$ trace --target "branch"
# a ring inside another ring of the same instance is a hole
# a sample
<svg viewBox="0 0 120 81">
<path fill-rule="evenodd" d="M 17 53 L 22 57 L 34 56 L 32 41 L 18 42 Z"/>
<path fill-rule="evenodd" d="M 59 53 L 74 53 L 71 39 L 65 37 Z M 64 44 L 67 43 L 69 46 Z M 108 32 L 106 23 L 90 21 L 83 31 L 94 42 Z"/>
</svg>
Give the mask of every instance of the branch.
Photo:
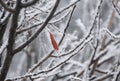
<svg viewBox="0 0 120 81">
<path fill-rule="evenodd" d="M 113 3 L 114 8 L 117 12 L 119 15 L 120 17 L 120 11 L 116 4 L 115 5 L 114 0 L 112 0 L 112 5 Z"/>
<path fill-rule="evenodd" d="M 119 77 L 120 73 L 120 65 L 115 67 L 117 67 L 117 69 L 114 73 L 113 80 L 111 81 L 117 81 Z"/>
<path fill-rule="evenodd" d="M 92 80 L 93 81 L 102 81 L 110 77 L 113 77 L 113 74 L 112 73 L 108 73 L 108 74 L 103 75 L 97 78 Z"/>
<path fill-rule="evenodd" d="M 22 3 L 21 2 L 21 6 L 25 8 L 34 4 L 38 2 L 36 1 L 40 1 L 38 0 L 31 0 L 33 1 Z"/>
<path fill-rule="evenodd" d="M 55 5 L 53 9 L 49 15 L 46 19 L 42 26 L 37 30 L 33 36 L 20 46 L 13 51 L 14 54 L 20 51 L 33 41 L 42 31 L 46 26 L 53 16 L 59 4 L 60 0 L 56 0 L 56 1 Z"/>
<path fill-rule="evenodd" d="M 45 61 L 50 57 L 51 57 L 54 51 L 53 49 L 50 53 L 51 54 L 49 54 L 41 60 L 36 64 L 34 64 L 36 65 L 32 67 L 29 71 L 30 72 L 32 72 Z M 64 30 L 64 33 L 58 45 L 60 46 L 62 42 L 65 37 L 65 34 L 69 26 L 73 13 L 75 9 L 76 5 L 73 7 L 73 8 L 69 18 L 67 22 L 66 27 Z"/>
<path fill-rule="evenodd" d="M 60 57 L 68 55 L 76 51 L 85 41 L 86 40 L 88 40 L 89 39 L 93 29 L 94 29 L 96 23 L 96 19 L 97 19 L 100 12 L 100 11 L 102 4 L 103 0 L 101 0 L 97 8 L 97 11 L 95 17 L 93 21 L 93 23 L 88 33 L 78 45 L 73 49 L 67 53 L 63 54 L 62 54 L 59 56 L 56 57 Z M 53 55 L 53 57 L 54 57 L 54 56 Z"/>
<path fill-rule="evenodd" d="M 68 61 L 74 56 L 77 55 L 80 50 L 83 49 L 84 46 L 92 40 L 92 37 L 89 38 L 89 39 L 85 41 L 81 48 L 76 52 L 74 53 L 64 60 L 53 67 L 48 69 L 49 70 L 43 70 L 36 73 L 32 73 L 28 74 L 27 72 L 27 74 L 16 78 L 6 80 L 8 81 L 11 80 L 9 81 L 19 80 L 17 79 L 27 78 L 33 76 L 37 76 L 37 75 L 50 72 L 63 65 Z"/>
<path fill-rule="evenodd" d="M 0 4 L 8 11 L 12 13 L 16 12 L 15 11 L 15 9 L 13 9 L 6 5 L 3 1 L 4 0 L 0 0 Z"/>
<path fill-rule="evenodd" d="M 34 66 L 28 71 L 31 72 L 32 72 L 40 65 L 50 57 L 51 57 L 51 56 L 54 51 L 54 50 L 50 52 L 51 53 L 46 56 L 41 60 Z M 38 72 L 38 74 L 37 73 L 33 74 L 34 75 L 38 75 L 39 74 L 39 73 L 52 71 L 53 69 L 58 67 L 64 63 L 65 63 L 65 61 L 66 61 L 73 56 L 75 55 L 72 55 L 72 56 L 68 58 L 68 59 L 62 62 L 54 67 L 49 69 L 50 70 Z M 71 12 L 70 16 L 67 22 L 66 27 L 64 31 L 64 33 L 65 33 L 68 28 L 69 25 L 68 25 L 70 22 L 71 18 L 76 6 L 74 6 L 72 11 Z M 33 76 L 30 74 L 23 76 L 13 79 L 9 79 L 12 80 L 16 80 L 21 79 L 25 77 L 28 77 Z M 63 36 L 60 42 L 59 41 L 59 45 L 60 45 L 64 37 L 64 34 Z"/>
<path fill-rule="evenodd" d="M 44 22 L 40 22 L 32 26 L 24 28 L 20 30 L 16 30 L 18 31 L 15 33 L 20 34 L 21 33 L 29 30 L 37 27 L 43 23 Z"/>
<path fill-rule="evenodd" d="M 7 50 L 5 59 L 2 67 L 0 77 L 0 81 L 4 81 L 6 77 L 11 63 L 14 55 L 12 52 L 13 52 L 14 42 L 15 44 L 15 39 L 16 29 L 18 25 L 18 18 L 20 10 L 21 10 L 20 5 L 20 0 L 18 0 L 16 4 L 17 6 L 16 7 L 16 11 L 13 15 L 11 20 L 12 20 L 11 26 L 9 30 L 9 34 L 8 41 Z"/>
<path fill-rule="evenodd" d="M 53 19 L 55 17 L 66 10 L 78 3 L 80 0 L 77 0 L 67 6 L 58 11 L 54 14 Z M 45 22 L 41 22 L 39 23 L 29 27 L 23 28 L 22 30 L 18 30 L 17 33 L 18 34 L 19 34 L 28 30 L 35 28 Z M 50 22 L 48 23 L 54 23 L 52 22 L 54 21 Z M 55 21 L 53 22 L 57 22 L 59 21 Z"/>
<path fill-rule="evenodd" d="M 6 14 L 5 16 L 2 20 L 1 18 L 0 27 L 0 43 L 2 43 L 2 41 L 5 31 L 7 27 L 8 21 L 11 15 L 10 12 L 7 16 Z"/>
<path fill-rule="evenodd" d="M 103 29 L 113 38 L 116 39 L 120 39 L 120 35 L 115 35 L 107 29 Z"/>
<path fill-rule="evenodd" d="M 62 10 L 57 11 L 53 17 L 57 16 L 58 15 L 68 9 L 72 6 L 76 5 L 76 4 L 80 1 L 82 0 L 77 0 L 75 1 L 64 8 L 60 9 Z"/>
</svg>

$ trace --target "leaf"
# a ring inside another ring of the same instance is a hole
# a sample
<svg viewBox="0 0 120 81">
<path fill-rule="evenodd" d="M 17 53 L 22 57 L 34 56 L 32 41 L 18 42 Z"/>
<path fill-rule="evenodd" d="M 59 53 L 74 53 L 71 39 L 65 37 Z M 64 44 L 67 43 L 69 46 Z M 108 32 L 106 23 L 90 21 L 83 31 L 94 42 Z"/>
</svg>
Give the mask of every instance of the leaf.
<svg viewBox="0 0 120 81">
<path fill-rule="evenodd" d="M 50 32 L 49 31 L 51 41 L 52 43 L 52 45 L 55 50 L 59 50 L 58 45 L 54 38 L 53 34 Z"/>
</svg>

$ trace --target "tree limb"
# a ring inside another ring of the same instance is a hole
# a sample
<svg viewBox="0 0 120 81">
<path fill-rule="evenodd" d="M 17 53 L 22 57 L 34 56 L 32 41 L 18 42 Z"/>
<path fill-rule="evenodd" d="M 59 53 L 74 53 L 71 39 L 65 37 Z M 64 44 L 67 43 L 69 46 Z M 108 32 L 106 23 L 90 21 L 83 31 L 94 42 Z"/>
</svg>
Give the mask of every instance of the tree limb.
<svg viewBox="0 0 120 81">
<path fill-rule="evenodd" d="M 46 19 L 42 26 L 37 30 L 33 36 L 20 46 L 13 51 L 14 54 L 20 51 L 33 41 L 42 31 L 46 26 L 53 16 L 59 4 L 60 0 L 56 0 L 55 6 L 54 7 L 49 15 Z"/>
<path fill-rule="evenodd" d="M 33 0 L 28 2 L 22 3 L 21 2 L 21 6 L 25 8 L 34 4 L 38 1 L 40 0 Z"/>
<path fill-rule="evenodd" d="M 0 4 L 8 11 L 12 13 L 16 12 L 15 11 L 15 9 L 13 9 L 6 5 L 3 1 L 4 0 L 0 0 Z"/>
</svg>

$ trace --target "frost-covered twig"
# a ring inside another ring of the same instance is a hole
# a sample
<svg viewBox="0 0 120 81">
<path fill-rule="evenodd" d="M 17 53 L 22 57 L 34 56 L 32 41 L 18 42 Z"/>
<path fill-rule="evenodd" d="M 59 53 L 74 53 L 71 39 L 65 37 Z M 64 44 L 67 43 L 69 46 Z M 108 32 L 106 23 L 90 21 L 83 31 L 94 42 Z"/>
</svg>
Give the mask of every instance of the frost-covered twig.
<svg viewBox="0 0 120 81">
<path fill-rule="evenodd" d="M 11 13 L 8 12 L 8 14 L 7 12 L 4 18 L 0 20 L 2 22 L 0 23 L 5 23 L 9 18 L 11 14 Z"/>
<path fill-rule="evenodd" d="M 10 23 L 12 23 L 9 30 L 8 42 L 6 56 L 4 61 L 3 64 L 1 71 L 0 78 L 1 81 L 4 81 L 6 77 L 11 63 L 13 58 L 14 54 L 12 53 L 15 40 L 16 29 L 18 25 L 17 23 L 20 10 L 22 9 L 20 7 L 19 9 L 20 1 L 18 0 L 16 3 L 16 10 L 17 10 L 13 15 L 11 19 L 12 22 Z"/>
<path fill-rule="evenodd" d="M 68 16 L 71 11 L 71 9 L 69 10 L 64 14 L 60 17 L 58 18 L 56 18 L 50 21 L 49 24 L 56 23 L 62 20 L 67 16 Z"/>
<path fill-rule="evenodd" d="M 80 0 L 78 0 L 74 1 L 73 3 L 71 3 L 67 6 L 56 12 L 52 18 L 53 18 L 60 14 L 71 7 L 77 4 Z M 18 34 L 23 32 L 34 28 L 44 23 L 43 21 L 41 22 L 40 22 L 32 26 L 25 28 L 22 29 L 17 31 Z M 58 20 L 56 21 L 50 21 L 49 23 L 57 22 Z M 64 17 L 63 15 L 62 19 L 63 18 Z M 60 20 L 61 20 L 60 18 L 59 21 Z M 66 15 L 67 15 L 67 14 L 66 13 Z"/>
<path fill-rule="evenodd" d="M 77 54 L 78 54 L 78 53 L 83 47 L 85 45 L 90 41 L 92 40 L 92 37 L 89 38 L 89 39 L 85 41 L 84 45 L 82 45 L 80 49 L 74 53 L 64 60 L 51 68 L 47 70 L 40 71 L 36 73 L 29 73 L 23 76 L 18 77 L 13 79 L 7 79 L 10 80 L 16 80 L 24 78 L 27 78 L 32 76 L 36 76 L 43 73 L 47 73 L 52 71 L 61 66 L 64 64 L 74 56 Z"/>
<path fill-rule="evenodd" d="M 114 0 L 112 0 L 112 3 L 115 9 L 120 16 L 120 11 L 118 7 L 117 6 L 116 4 L 115 6 Z"/>
<path fill-rule="evenodd" d="M 53 17 L 57 16 L 58 15 L 71 7 L 75 5 L 80 1 L 82 0 L 75 0 L 75 1 L 71 3 L 65 7 L 58 11 L 57 11 Z"/>
<path fill-rule="evenodd" d="M 8 13 L 4 15 L 6 16 L 2 19 L 1 18 L 0 27 L 0 43 L 2 44 L 3 39 L 5 31 L 7 27 L 8 22 L 11 15 L 12 14 Z"/>
<path fill-rule="evenodd" d="M 43 24 L 43 22 L 40 22 L 33 25 L 33 26 L 22 28 L 21 30 L 17 30 L 17 32 L 15 33 L 20 34 L 21 33 L 29 30 L 37 27 Z"/>
<path fill-rule="evenodd" d="M 72 77 L 73 80 L 81 81 L 83 80 L 77 77 Z"/>
<path fill-rule="evenodd" d="M 46 19 L 42 26 L 29 38 L 31 39 L 29 39 L 20 46 L 13 51 L 14 54 L 20 51 L 33 41 L 42 31 L 46 26 L 53 16 L 55 12 L 60 1 L 61 0 L 57 0 L 54 7 L 51 12 Z"/>
<path fill-rule="evenodd" d="M 93 53 L 91 56 L 89 62 L 89 67 L 93 64 L 93 68 L 91 70 L 89 74 L 89 78 L 90 77 L 94 74 L 95 69 L 97 65 L 97 63 L 95 61 L 94 64 L 93 63 L 97 50 L 98 46 L 98 40 L 96 40 L 97 44 L 96 42 L 96 46 L 93 46 L 93 50 L 94 48 Z"/>
<path fill-rule="evenodd" d="M 82 43 L 89 38 L 92 32 L 92 30 L 93 30 L 96 23 L 96 20 L 100 12 L 100 9 L 102 4 L 102 0 L 101 0 L 99 5 L 98 6 L 97 11 L 95 17 L 93 21 L 93 23 L 88 33 L 83 39 L 84 40 L 81 40 L 79 44 L 73 49 L 67 53 L 63 54 L 57 57 L 60 57 L 68 55 L 75 51 L 78 47 L 79 49 L 79 45 L 80 47 Z"/>
<path fill-rule="evenodd" d="M 8 43 L 7 39 L 2 45 L 0 48 L 0 54 L 2 54 L 2 53 L 6 47 Z"/>
<path fill-rule="evenodd" d="M 25 8 L 34 4 L 38 2 L 40 0 L 31 0 L 33 1 L 29 1 L 27 2 L 21 3 L 21 7 Z"/>
<path fill-rule="evenodd" d="M 7 47 L 8 41 L 6 40 L 2 45 L 0 48 L 0 66 L 1 68 L 2 60 L 2 56 L 5 49 Z"/>
<path fill-rule="evenodd" d="M 116 67 L 118 68 L 117 71 L 114 72 L 113 80 L 111 81 L 117 81 L 118 78 L 120 74 L 120 65 Z"/>
<path fill-rule="evenodd" d="M 120 39 L 120 38 L 119 34 L 118 36 L 115 35 L 107 29 L 103 29 L 113 38 L 116 39 Z"/>
<path fill-rule="evenodd" d="M 8 11 L 12 13 L 16 12 L 14 11 L 16 10 L 12 8 L 6 4 L 5 3 L 3 0 L 0 0 L 0 4 Z"/>
<path fill-rule="evenodd" d="M 90 81 L 103 81 L 105 79 L 110 78 L 108 77 L 113 77 L 113 73 L 110 73 L 103 75 L 92 80 Z"/>
<path fill-rule="evenodd" d="M 51 51 L 50 54 L 49 54 L 46 56 L 36 64 L 30 69 L 29 70 L 28 74 L 29 73 L 33 72 L 38 66 L 39 66 L 49 58 L 50 58 L 54 51 Z M 69 26 L 70 21 L 74 11 L 75 7 L 73 7 L 73 9 L 68 20 L 66 27 L 64 31 L 65 34 Z M 23 76 L 15 79 L 20 79 L 24 78 L 28 76 L 28 77 L 32 75 L 25 75 L 27 76 Z M 63 33 L 63 36 L 60 42 L 59 41 L 59 46 L 61 44 L 63 40 L 65 35 Z M 57 67 L 58 67 L 58 66 L 57 65 Z M 55 68 L 55 67 L 54 66 L 54 68 Z"/>
<path fill-rule="evenodd" d="M 51 57 L 52 53 L 53 55 L 54 50 L 53 49 L 50 53 L 41 60 L 34 66 L 28 71 L 31 72 L 32 72 L 45 61 L 50 57 Z M 69 26 L 70 22 L 71 19 L 75 8 L 74 6 L 73 9 L 67 22 L 67 24 L 64 31 L 63 35 L 58 45 L 60 46 L 65 36 L 64 32 L 65 34 Z"/>
<path fill-rule="evenodd" d="M 28 27 L 23 28 L 19 30 L 17 30 L 17 34 L 20 34 L 26 31 L 30 30 L 39 26 L 43 24 L 45 22 L 43 21 L 40 22 L 35 24 L 35 25 Z M 60 21 L 67 16 L 70 12 L 68 12 L 68 13 L 58 19 L 54 20 L 55 21 L 51 21 L 47 24 L 50 24 L 55 23 Z"/>
</svg>

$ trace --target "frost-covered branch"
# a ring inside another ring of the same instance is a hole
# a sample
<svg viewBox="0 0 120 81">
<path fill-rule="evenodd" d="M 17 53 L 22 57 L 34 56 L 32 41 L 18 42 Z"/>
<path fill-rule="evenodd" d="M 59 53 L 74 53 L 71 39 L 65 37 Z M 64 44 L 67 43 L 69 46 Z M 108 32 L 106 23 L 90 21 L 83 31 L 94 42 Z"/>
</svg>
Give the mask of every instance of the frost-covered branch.
<svg viewBox="0 0 120 81">
<path fill-rule="evenodd" d="M 0 76 L 0 80 L 3 81 L 4 81 L 7 75 L 8 71 L 9 68 L 14 55 L 13 52 L 13 48 L 15 40 L 15 37 L 16 29 L 18 25 L 17 23 L 18 19 L 19 13 L 21 9 L 19 6 L 20 6 L 20 1 L 16 1 L 18 2 L 15 4 L 17 4 L 16 9 L 17 10 L 13 15 L 12 20 L 12 24 L 10 28 L 9 33 L 10 33 L 8 39 L 7 51 L 6 54 L 7 54 L 5 58 L 5 60 L 2 67 Z"/>
<path fill-rule="evenodd" d="M 114 73 L 113 80 L 111 81 L 117 81 L 119 77 L 120 73 L 120 65 L 115 67 L 117 67 L 117 69 Z"/>
<path fill-rule="evenodd" d="M 112 33 L 107 29 L 103 29 L 113 38 L 116 39 L 120 39 L 120 36 L 119 35 L 117 36 Z"/>
<path fill-rule="evenodd" d="M 31 0 L 33 1 L 30 1 L 22 3 L 21 2 L 21 6 L 25 8 L 34 4 L 40 0 Z"/>
<path fill-rule="evenodd" d="M 112 5 L 113 3 L 114 8 L 117 12 L 120 16 L 120 11 L 116 4 L 115 5 L 114 0 L 112 0 Z"/>
<path fill-rule="evenodd" d="M 8 11 L 12 13 L 16 12 L 15 11 L 15 9 L 11 8 L 9 8 L 11 7 L 6 4 L 5 3 L 3 0 L 0 0 L 0 4 Z"/>
<path fill-rule="evenodd" d="M 113 77 L 113 73 L 109 73 L 107 74 L 106 74 L 102 76 L 92 80 L 90 81 L 102 81 L 110 77 Z"/>
<path fill-rule="evenodd" d="M 29 72 L 32 72 L 45 61 L 51 57 L 54 52 L 54 50 L 52 50 L 46 57 L 41 60 L 30 69 Z M 74 6 L 69 18 L 67 22 L 66 26 L 64 30 L 63 35 L 58 45 L 60 46 L 62 42 L 65 37 L 65 34 L 69 26 L 70 22 L 71 19 L 76 6 Z"/>
<path fill-rule="evenodd" d="M 71 3 L 67 6 L 63 8 L 56 12 L 52 18 L 52 19 L 60 14 L 66 10 L 77 4 L 80 0 L 77 0 Z M 23 33 L 21 32 L 27 31 L 31 29 L 35 28 L 44 23 L 44 21 L 43 21 L 41 22 L 40 22 L 34 25 L 29 27 L 23 28 L 22 29 L 17 31 L 18 34 Z M 54 23 L 59 21 L 63 19 L 61 18 L 63 18 L 69 14 L 67 11 L 67 14 L 63 14 L 65 15 L 60 18 L 54 21 L 50 20 L 49 24 L 50 23 Z"/>
<path fill-rule="evenodd" d="M 78 52 L 84 47 L 82 47 L 75 53 L 74 53 L 61 62 L 49 69 L 37 72 L 38 73 L 33 73 L 27 74 L 23 76 L 21 76 L 17 78 L 11 79 L 7 79 L 10 80 L 16 80 L 24 78 L 29 78 L 27 77 L 35 76 L 39 75 L 43 73 L 47 73 L 52 71 L 56 69 L 64 64 L 74 56 L 77 54 L 78 54 Z M 86 40 L 83 46 L 85 46 L 88 42 L 89 44 L 89 40 L 90 42 L 92 38 L 88 38 L 90 39 Z"/>
<path fill-rule="evenodd" d="M 75 5 L 80 1 L 82 0 L 76 0 L 74 1 L 65 7 L 58 11 L 57 11 L 53 17 L 54 17 L 60 14 L 71 7 Z"/>
<path fill-rule="evenodd" d="M 44 21 L 40 22 L 35 24 L 35 25 L 28 27 L 23 28 L 17 31 L 17 34 L 20 34 L 26 31 L 30 30 L 34 28 L 36 28 L 44 23 Z M 60 21 L 64 18 L 69 15 L 70 12 L 66 12 L 68 13 L 66 14 L 60 18 L 58 19 L 52 20 L 54 21 L 51 20 L 48 24 L 56 23 Z"/>
<path fill-rule="evenodd" d="M 48 16 L 43 24 L 34 34 L 35 35 L 32 35 L 30 39 L 29 39 L 20 46 L 14 50 L 13 54 L 14 52 L 14 54 L 20 51 L 33 41 L 41 32 L 46 26 L 53 16 L 55 12 L 60 1 L 61 0 L 57 0 L 54 7 L 51 12 Z"/>
</svg>

